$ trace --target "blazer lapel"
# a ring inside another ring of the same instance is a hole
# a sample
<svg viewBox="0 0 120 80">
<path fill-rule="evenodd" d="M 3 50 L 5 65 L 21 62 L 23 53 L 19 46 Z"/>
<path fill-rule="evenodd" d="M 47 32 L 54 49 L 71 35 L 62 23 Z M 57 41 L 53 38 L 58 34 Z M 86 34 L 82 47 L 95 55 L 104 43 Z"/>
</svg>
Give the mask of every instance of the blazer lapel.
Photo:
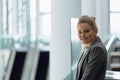
<svg viewBox="0 0 120 80">
<path fill-rule="evenodd" d="M 76 80 L 78 80 L 79 75 L 81 70 L 82 65 L 89 52 L 90 49 L 89 49 L 84 53 L 83 53 L 78 63 L 78 64 L 77 68 L 78 66 L 77 78 Z"/>
</svg>

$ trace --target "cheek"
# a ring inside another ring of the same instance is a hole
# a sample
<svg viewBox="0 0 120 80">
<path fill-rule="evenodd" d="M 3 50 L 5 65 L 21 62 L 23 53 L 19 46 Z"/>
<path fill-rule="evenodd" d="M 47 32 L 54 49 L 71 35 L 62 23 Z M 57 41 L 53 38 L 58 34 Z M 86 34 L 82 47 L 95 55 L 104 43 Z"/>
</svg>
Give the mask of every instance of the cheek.
<svg viewBox="0 0 120 80">
<path fill-rule="evenodd" d="M 90 34 L 88 35 L 89 39 L 93 39 L 97 36 L 94 34 Z"/>
<path fill-rule="evenodd" d="M 94 33 L 90 33 L 86 35 L 86 37 L 93 38 L 95 37 L 95 34 Z"/>
<path fill-rule="evenodd" d="M 81 39 L 81 35 L 79 33 L 78 35 L 79 39 Z"/>
<path fill-rule="evenodd" d="M 80 34 L 78 32 L 78 36 L 80 39 Z"/>
</svg>

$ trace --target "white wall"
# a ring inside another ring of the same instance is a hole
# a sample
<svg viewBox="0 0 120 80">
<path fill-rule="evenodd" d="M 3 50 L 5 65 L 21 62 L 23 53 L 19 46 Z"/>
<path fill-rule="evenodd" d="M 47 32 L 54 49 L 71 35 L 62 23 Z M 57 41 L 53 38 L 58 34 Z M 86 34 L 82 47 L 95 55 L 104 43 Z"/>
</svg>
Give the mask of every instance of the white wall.
<svg viewBox="0 0 120 80">
<path fill-rule="evenodd" d="M 80 16 L 80 9 L 81 11 L 80 6 L 81 6 L 80 4 L 80 0 L 52 0 L 51 6 L 52 5 L 51 9 L 52 15 L 52 24 L 51 33 L 52 31 L 51 35 L 50 50 L 50 74 L 49 72 L 50 76 L 49 75 L 50 79 L 51 80 L 63 80 L 71 71 L 71 36 L 70 32 L 71 28 L 71 19 L 72 17 L 79 18 Z"/>
</svg>

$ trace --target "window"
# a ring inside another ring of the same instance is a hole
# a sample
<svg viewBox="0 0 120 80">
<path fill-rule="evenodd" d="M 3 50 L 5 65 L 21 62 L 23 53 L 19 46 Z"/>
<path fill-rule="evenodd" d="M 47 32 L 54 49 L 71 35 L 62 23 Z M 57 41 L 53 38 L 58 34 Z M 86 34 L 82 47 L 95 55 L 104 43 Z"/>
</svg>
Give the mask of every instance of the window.
<svg viewBox="0 0 120 80">
<path fill-rule="evenodd" d="M 50 37 L 51 33 L 51 0 L 3 0 L 3 5 L 1 7 L 2 13 L 1 17 L 2 15 L 1 30 L 0 35 L 3 36 L 10 36 L 16 41 L 14 41 L 15 43 L 18 42 L 25 44 L 28 43 L 26 44 L 30 43 L 28 42 L 29 40 L 33 42 L 35 42 L 37 38 L 38 40 L 39 38 L 41 39 L 45 37 L 46 37 L 45 39 Z"/>
<path fill-rule="evenodd" d="M 120 30 L 118 29 L 120 26 L 120 21 L 119 23 L 120 19 L 120 0 L 110 0 L 110 30 L 112 34 L 116 34 L 120 33 Z"/>
<path fill-rule="evenodd" d="M 39 0 L 39 13 L 38 12 L 39 20 L 40 20 L 39 22 L 40 22 L 40 25 L 39 26 L 41 26 L 40 29 L 39 29 L 40 31 L 38 31 L 39 34 L 44 36 L 50 36 L 51 33 L 51 0 Z M 40 30 L 41 29 L 41 30 Z M 40 33 L 39 32 L 40 32 Z"/>
</svg>

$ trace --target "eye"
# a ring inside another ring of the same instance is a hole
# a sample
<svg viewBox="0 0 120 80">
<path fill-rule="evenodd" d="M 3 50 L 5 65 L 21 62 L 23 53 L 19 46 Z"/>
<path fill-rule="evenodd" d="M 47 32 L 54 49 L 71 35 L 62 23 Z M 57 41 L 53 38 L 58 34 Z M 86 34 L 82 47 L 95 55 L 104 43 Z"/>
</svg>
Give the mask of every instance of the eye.
<svg viewBox="0 0 120 80">
<path fill-rule="evenodd" d="M 90 32 L 90 30 L 85 30 L 85 34 L 86 33 Z"/>
<path fill-rule="evenodd" d="M 81 34 L 83 32 L 80 31 L 77 33 Z"/>
</svg>

